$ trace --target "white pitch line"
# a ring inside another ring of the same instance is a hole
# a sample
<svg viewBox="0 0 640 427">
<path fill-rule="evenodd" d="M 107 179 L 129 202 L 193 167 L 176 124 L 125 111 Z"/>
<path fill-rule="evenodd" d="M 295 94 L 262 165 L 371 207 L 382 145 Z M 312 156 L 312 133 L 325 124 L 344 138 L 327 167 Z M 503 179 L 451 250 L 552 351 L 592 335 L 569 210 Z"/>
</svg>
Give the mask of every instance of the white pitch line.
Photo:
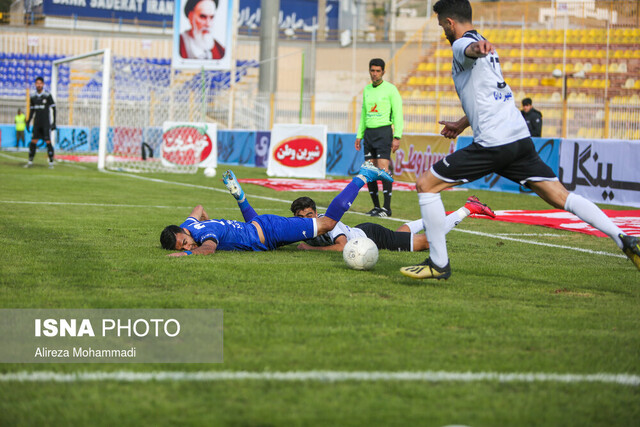
<svg viewBox="0 0 640 427">
<path fill-rule="evenodd" d="M 536 383 L 550 382 L 555 383 L 604 383 L 638 387 L 640 383 L 640 376 L 629 374 L 598 373 L 592 374 L 529 373 L 469 372 L 421 371 L 392 372 L 340 371 L 307 371 L 273 372 L 219 371 L 199 371 L 195 372 L 173 371 L 145 372 L 124 371 L 104 372 L 86 372 L 64 373 L 49 371 L 20 372 L 0 374 L 0 382 L 50 382 L 65 383 L 111 381 L 132 382 L 198 381 L 203 382 L 252 380 L 257 381 L 304 382 L 344 382 L 348 381 L 363 382 L 381 382 L 385 381 L 416 382 L 465 382 Z"/>
<path fill-rule="evenodd" d="M 500 236 L 526 236 L 545 237 L 564 237 L 560 234 L 548 233 L 498 233 L 495 235 Z"/>
<path fill-rule="evenodd" d="M 142 208 L 176 209 L 187 209 L 185 210 L 193 209 L 193 206 L 182 206 L 142 205 L 120 204 L 92 203 L 66 202 L 57 202 L 35 201 L 24 201 L 0 200 L 0 204 L 22 204 L 45 205 L 63 205 L 78 206 L 101 207 L 119 207 Z M 236 211 L 239 209 L 237 208 L 216 208 L 216 211 Z M 260 209 L 263 211 L 280 211 L 276 209 Z"/>
<path fill-rule="evenodd" d="M 455 231 L 491 238 L 530 244 L 535 245 L 555 248 L 572 250 L 580 252 L 598 255 L 608 256 L 620 258 L 626 258 L 625 255 L 601 251 L 597 251 L 586 249 L 567 246 L 548 243 L 538 242 L 532 240 L 520 239 L 498 235 L 494 235 L 486 233 L 476 231 L 466 230 L 454 228 Z"/>
</svg>

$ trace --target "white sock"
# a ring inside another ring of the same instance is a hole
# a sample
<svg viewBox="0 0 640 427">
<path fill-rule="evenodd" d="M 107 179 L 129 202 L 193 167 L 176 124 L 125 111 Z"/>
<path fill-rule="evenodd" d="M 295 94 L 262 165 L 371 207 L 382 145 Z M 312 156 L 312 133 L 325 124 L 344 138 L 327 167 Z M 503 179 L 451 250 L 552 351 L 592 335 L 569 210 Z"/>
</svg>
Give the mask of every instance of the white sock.
<svg viewBox="0 0 640 427">
<path fill-rule="evenodd" d="M 581 196 L 573 193 L 570 193 L 567 198 L 564 208 L 565 210 L 574 214 L 582 220 L 606 234 L 614 240 L 618 247 L 622 249 L 623 245 L 621 239 L 617 236 L 624 231 L 615 225 L 611 219 L 602 212 L 595 204 Z"/>
<path fill-rule="evenodd" d="M 419 219 L 405 224 L 410 230 L 411 234 L 416 234 L 424 230 L 424 225 L 422 219 Z"/>
<path fill-rule="evenodd" d="M 433 263 L 439 267 L 444 267 L 449 263 L 448 258 L 445 235 L 446 231 L 446 215 L 442 201 L 439 193 L 419 193 L 418 195 L 421 214 L 425 227 L 425 233 L 429 243 L 430 257 Z"/>
<path fill-rule="evenodd" d="M 455 227 L 465 218 L 470 214 L 469 210 L 465 207 L 461 207 L 456 211 L 446 216 L 445 234 L 449 232 Z"/>
<path fill-rule="evenodd" d="M 454 212 L 446 216 L 446 234 L 450 231 L 456 226 L 465 218 L 471 213 L 466 207 L 462 207 Z M 421 218 L 418 220 L 413 221 L 404 224 L 409 228 L 411 233 L 416 234 L 424 230 L 424 224 Z"/>
</svg>

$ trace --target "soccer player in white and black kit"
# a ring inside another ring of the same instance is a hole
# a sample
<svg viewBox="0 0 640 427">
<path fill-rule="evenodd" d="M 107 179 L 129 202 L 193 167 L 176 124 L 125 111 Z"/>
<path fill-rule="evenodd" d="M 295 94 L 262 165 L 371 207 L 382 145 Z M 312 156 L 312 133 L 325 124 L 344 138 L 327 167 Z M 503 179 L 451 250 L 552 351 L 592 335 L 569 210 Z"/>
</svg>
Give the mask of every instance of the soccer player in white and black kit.
<svg viewBox="0 0 640 427">
<path fill-rule="evenodd" d="M 54 149 L 51 141 L 50 132 L 56 129 L 56 108 L 55 103 L 51 94 L 44 90 L 44 79 L 38 76 L 35 80 L 36 93 L 30 97 L 30 113 L 27 122 L 27 129 L 29 129 L 30 121 L 34 118 L 32 138 L 29 147 L 29 160 L 25 167 L 31 167 L 35 156 L 37 141 L 44 140 L 47 145 L 47 152 L 49 160 L 49 168 L 53 168 L 54 154 Z M 51 120 L 51 113 L 53 113 L 53 120 Z"/>
<path fill-rule="evenodd" d="M 440 193 L 444 189 L 475 180 L 491 173 L 495 173 L 530 188 L 551 206 L 569 211 L 612 238 L 640 270 L 640 238 L 626 235 L 593 203 L 582 197 L 568 192 L 553 172 L 540 158 L 535 149 L 526 123 L 514 102 L 511 89 L 505 82 L 501 72 L 499 58 L 492 44 L 473 29 L 471 5 L 468 0 L 438 0 L 433 7 L 446 37 L 452 45 L 453 54 L 452 75 L 457 92 L 466 115 L 457 122 L 439 122 L 444 125 L 441 135 L 454 139 L 469 126 L 473 128 L 474 140 L 473 144 L 455 152 L 433 165 L 429 171 L 418 178 L 417 187 L 420 208 L 430 249 L 430 257 L 420 264 L 401 268 L 401 274 L 418 279 L 432 278 L 447 279 L 451 273 L 445 238 L 445 212 Z"/>
</svg>

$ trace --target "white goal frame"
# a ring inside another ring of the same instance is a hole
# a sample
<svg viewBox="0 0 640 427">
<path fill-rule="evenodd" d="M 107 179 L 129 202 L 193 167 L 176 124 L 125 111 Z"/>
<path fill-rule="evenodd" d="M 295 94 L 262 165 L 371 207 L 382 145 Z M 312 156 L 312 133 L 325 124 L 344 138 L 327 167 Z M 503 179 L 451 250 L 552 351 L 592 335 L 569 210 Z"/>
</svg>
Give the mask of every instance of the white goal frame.
<svg viewBox="0 0 640 427">
<path fill-rule="evenodd" d="M 58 70 L 59 65 L 94 56 L 103 55 L 102 68 L 102 84 L 101 93 L 100 114 L 99 137 L 98 162 L 98 170 L 104 171 L 106 162 L 107 140 L 109 105 L 109 99 L 111 79 L 111 50 L 108 48 L 100 50 L 94 51 L 85 54 L 59 59 L 52 62 L 51 91 L 54 101 L 57 99 Z M 55 132 L 52 136 L 53 142 L 55 145 Z"/>
</svg>

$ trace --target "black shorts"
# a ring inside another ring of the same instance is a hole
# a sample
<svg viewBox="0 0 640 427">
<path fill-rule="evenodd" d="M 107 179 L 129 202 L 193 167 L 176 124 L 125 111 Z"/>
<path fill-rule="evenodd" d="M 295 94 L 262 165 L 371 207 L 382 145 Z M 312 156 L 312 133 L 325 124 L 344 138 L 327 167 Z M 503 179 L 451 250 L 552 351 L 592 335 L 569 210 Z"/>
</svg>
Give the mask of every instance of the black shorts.
<svg viewBox="0 0 640 427">
<path fill-rule="evenodd" d="M 365 129 L 363 141 L 364 153 L 365 160 L 378 159 L 385 159 L 390 160 L 391 152 L 391 147 L 393 140 L 393 131 L 391 125 L 377 128 L 369 128 Z"/>
<path fill-rule="evenodd" d="M 473 181 L 491 173 L 495 173 L 524 186 L 527 181 L 558 181 L 557 176 L 549 166 L 540 158 L 530 137 L 528 137 L 512 143 L 495 147 L 484 147 L 474 142 L 470 145 L 449 155 L 432 166 L 432 172 L 439 178 L 446 182 L 459 182 L 464 183 Z"/>
<path fill-rule="evenodd" d="M 42 140 L 49 141 L 51 140 L 50 135 L 50 127 L 48 126 L 37 126 L 39 127 L 33 126 L 32 140 Z"/>
<path fill-rule="evenodd" d="M 411 251 L 412 245 L 411 246 L 412 233 L 408 232 L 403 232 L 393 231 L 375 223 L 365 223 L 355 226 L 365 232 L 368 238 L 374 241 L 379 249 L 385 249 L 395 251 Z"/>
</svg>

